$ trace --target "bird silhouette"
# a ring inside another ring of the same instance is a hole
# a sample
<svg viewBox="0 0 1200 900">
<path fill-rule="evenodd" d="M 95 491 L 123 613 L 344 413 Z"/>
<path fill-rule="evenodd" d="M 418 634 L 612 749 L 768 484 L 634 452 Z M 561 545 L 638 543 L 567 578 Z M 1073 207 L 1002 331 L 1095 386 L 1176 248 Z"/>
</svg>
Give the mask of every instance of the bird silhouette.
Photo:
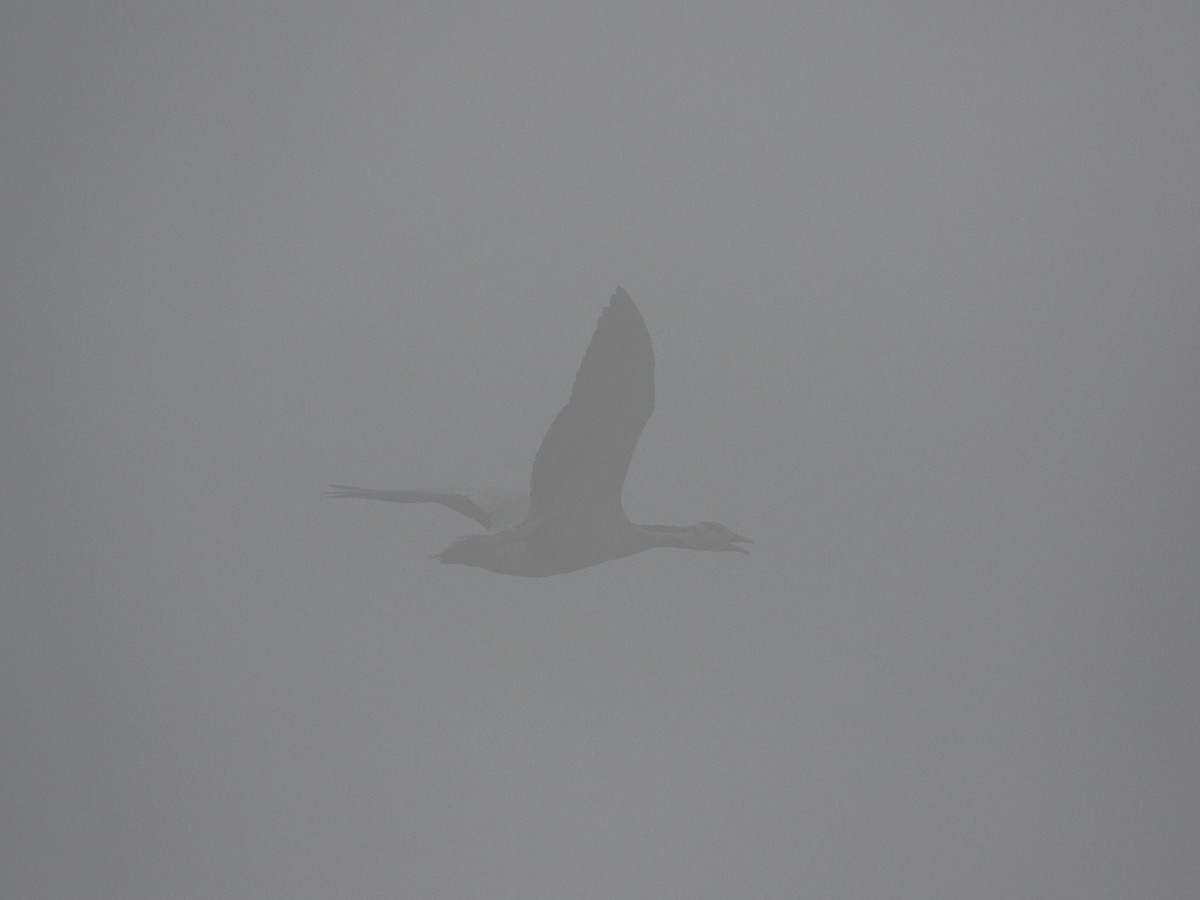
<svg viewBox="0 0 1200 900">
<path fill-rule="evenodd" d="M 327 497 L 369 499 L 402 503 L 437 502 L 472 518 L 486 529 L 486 533 L 462 537 L 433 557 L 445 563 L 475 566 L 502 574 L 537 577 L 567 573 L 657 547 L 746 552 L 739 544 L 752 542 L 714 521 L 685 526 L 632 524 L 621 507 L 622 489 L 634 449 L 654 406 L 654 354 L 644 320 L 626 292 L 619 286 L 600 318 L 576 376 L 568 402 L 555 417 L 534 458 L 529 494 L 465 490 L 374 490 L 334 484 Z"/>
</svg>

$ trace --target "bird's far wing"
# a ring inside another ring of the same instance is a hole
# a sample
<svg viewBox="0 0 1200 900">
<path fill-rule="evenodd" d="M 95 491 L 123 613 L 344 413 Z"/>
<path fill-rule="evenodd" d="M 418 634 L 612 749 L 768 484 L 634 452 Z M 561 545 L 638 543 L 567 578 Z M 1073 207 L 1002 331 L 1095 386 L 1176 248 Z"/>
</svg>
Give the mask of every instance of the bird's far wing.
<svg viewBox="0 0 1200 900">
<path fill-rule="evenodd" d="M 332 489 L 324 495 L 330 498 L 346 498 L 369 499 L 401 503 L 433 502 L 442 504 L 473 519 L 485 528 L 490 530 L 518 523 L 527 514 L 528 504 L 525 496 L 515 493 L 480 491 L 422 490 L 376 490 L 359 488 L 343 485 L 331 485 Z"/>
<path fill-rule="evenodd" d="M 640 313 L 625 291 L 618 287 L 601 317 L 580 366 L 568 402 L 553 421 L 535 457 L 531 481 L 531 515 L 561 521 L 573 518 L 590 519 L 620 514 L 621 491 L 634 449 L 654 406 L 654 362 L 650 337 Z"/>
</svg>

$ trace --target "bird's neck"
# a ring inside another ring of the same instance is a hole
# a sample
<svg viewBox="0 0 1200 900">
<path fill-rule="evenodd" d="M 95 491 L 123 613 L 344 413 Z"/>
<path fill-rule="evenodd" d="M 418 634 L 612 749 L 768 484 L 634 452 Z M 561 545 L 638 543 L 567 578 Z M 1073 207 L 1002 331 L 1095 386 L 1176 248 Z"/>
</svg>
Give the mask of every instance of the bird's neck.
<svg viewBox="0 0 1200 900">
<path fill-rule="evenodd" d="M 687 526 L 672 526 L 648 525 L 638 527 L 650 547 L 663 547 L 694 548 L 698 546 L 699 536 L 693 527 Z"/>
</svg>

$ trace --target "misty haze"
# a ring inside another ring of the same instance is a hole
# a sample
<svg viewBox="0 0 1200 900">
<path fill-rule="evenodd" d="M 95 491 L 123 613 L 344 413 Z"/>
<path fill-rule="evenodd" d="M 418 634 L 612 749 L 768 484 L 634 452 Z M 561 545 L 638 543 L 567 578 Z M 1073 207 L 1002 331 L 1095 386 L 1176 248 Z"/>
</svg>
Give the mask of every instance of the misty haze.
<svg viewBox="0 0 1200 900">
<path fill-rule="evenodd" d="M 0 897 L 24 900 L 156 900 L 386 898 L 464 900 L 907 900 L 1179 900 L 1200 885 L 1200 6 L 1193 2 L 667 4 L 343 3 L 11 3 L 0 6 L 0 575 Z"/>
</svg>

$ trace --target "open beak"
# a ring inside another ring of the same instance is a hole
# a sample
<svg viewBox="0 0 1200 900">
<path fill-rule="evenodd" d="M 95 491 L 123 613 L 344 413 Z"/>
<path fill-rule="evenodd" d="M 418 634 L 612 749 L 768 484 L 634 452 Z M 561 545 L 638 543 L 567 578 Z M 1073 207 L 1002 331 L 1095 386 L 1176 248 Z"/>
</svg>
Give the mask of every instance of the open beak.
<svg viewBox="0 0 1200 900">
<path fill-rule="evenodd" d="M 731 543 L 729 549 L 749 555 L 749 551 L 742 547 L 736 545 L 734 542 L 749 543 L 753 543 L 752 539 L 736 535 L 730 538 Z"/>
</svg>

